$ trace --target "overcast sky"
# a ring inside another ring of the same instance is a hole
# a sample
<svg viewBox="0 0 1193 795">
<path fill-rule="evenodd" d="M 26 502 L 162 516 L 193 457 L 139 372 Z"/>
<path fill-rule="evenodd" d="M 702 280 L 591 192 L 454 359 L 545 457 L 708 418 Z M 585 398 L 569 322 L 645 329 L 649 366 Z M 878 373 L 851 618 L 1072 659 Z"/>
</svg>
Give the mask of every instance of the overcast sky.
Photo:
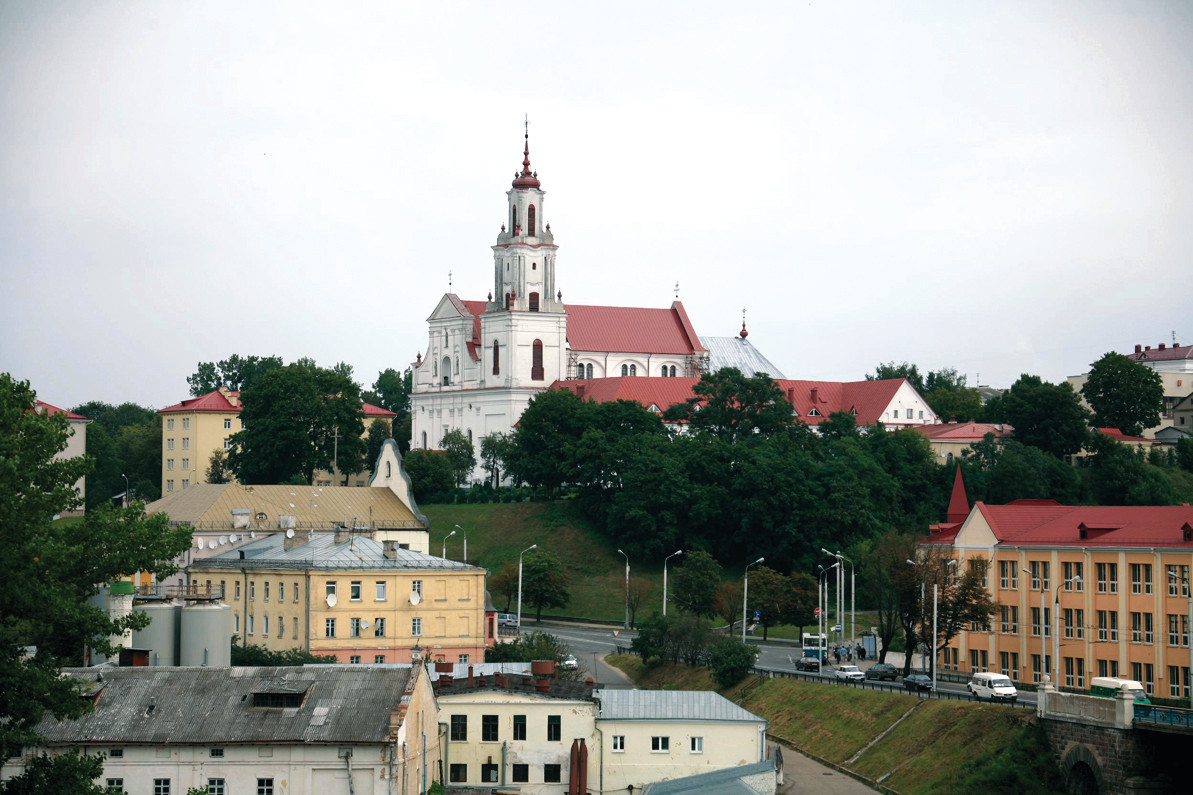
<svg viewBox="0 0 1193 795">
<path fill-rule="evenodd" d="M 0 369 L 31 381 L 42 399 L 65 408 L 91 399 L 163 407 L 186 397 L 195 364 L 239 353 L 349 362 L 366 388 L 384 367 L 404 368 L 427 346 L 426 319 L 451 279 L 461 297 L 482 300 L 492 285 L 492 245 L 505 218 L 505 193 L 521 160 L 523 115 L 529 113 L 532 163 L 548 193 L 544 213 L 559 246 L 557 276 L 565 302 L 667 307 L 676 287 L 700 335 L 734 335 L 745 306 L 751 341 L 790 378 L 857 380 L 883 360 L 910 360 L 924 370 L 954 365 L 974 382 L 1008 387 L 1022 371 L 1060 381 L 1109 351 L 1193 338 L 1193 5 L 1187 2 L 695 3 L 80 3 L 3 1 L 0 19 Z"/>
</svg>

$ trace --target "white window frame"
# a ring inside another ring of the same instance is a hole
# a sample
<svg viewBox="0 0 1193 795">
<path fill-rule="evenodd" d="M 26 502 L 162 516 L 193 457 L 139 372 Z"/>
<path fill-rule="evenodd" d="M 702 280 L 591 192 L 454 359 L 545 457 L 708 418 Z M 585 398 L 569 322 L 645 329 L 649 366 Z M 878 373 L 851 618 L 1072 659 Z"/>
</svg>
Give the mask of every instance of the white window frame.
<svg viewBox="0 0 1193 795">
<path fill-rule="evenodd" d="M 669 736 L 652 736 L 651 741 L 651 753 L 657 753 L 670 754 L 670 749 L 669 744 L 670 738 Z"/>
</svg>

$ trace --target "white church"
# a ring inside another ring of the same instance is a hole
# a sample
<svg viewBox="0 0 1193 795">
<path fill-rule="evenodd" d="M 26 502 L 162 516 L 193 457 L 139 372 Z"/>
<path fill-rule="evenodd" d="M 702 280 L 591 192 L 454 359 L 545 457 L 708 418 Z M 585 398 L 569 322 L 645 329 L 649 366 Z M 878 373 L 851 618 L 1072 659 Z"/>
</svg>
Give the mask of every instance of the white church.
<svg viewBox="0 0 1193 795">
<path fill-rule="evenodd" d="M 748 375 L 765 372 L 780 382 L 784 376 L 746 340 L 745 324 L 737 337 L 700 337 L 678 299 L 665 309 L 564 304 L 556 279 L 556 245 L 545 212 L 545 192 L 531 168 L 527 135 L 521 169 L 507 192 L 507 214 L 493 249 L 494 282 L 487 300 L 465 300 L 452 293 L 443 294 L 430 318 L 426 354 L 412 364 L 412 449 L 439 449 L 445 433 L 459 428 L 473 444 L 478 461 L 481 440 L 490 433 L 511 431 L 534 396 L 551 387 L 571 388 L 594 399 L 618 383 L 633 385 L 633 398 L 655 411 L 686 398 L 700 375 L 732 365 Z M 918 424 L 937 420 L 918 395 L 906 395 L 895 382 L 861 382 L 857 389 L 872 393 L 875 386 L 886 383 L 888 389 L 876 400 L 844 401 L 863 405 L 836 407 L 854 413 L 864 425 L 872 412 L 877 420 L 901 424 L 898 407 L 907 401 L 902 416 Z M 815 405 L 826 402 L 824 396 L 850 385 L 815 382 L 782 382 L 793 405 L 810 396 L 811 425 L 819 418 Z"/>
</svg>

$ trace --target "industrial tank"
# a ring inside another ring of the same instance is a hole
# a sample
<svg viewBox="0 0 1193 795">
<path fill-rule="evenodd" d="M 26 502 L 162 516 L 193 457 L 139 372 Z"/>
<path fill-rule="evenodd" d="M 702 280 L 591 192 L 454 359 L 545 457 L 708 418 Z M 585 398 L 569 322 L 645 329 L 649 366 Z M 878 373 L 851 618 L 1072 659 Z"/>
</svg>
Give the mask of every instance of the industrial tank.
<svg viewBox="0 0 1193 795">
<path fill-rule="evenodd" d="M 179 625 L 182 605 L 173 603 L 145 603 L 134 606 L 133 612 L 148 615 L 151 620 L 148 626 L 132 633 L 131 648 L 149 650 L 149 665 L 170 667 L 178 665 Z"/>
<path fill-rule="evenodd" d="M 230 667 L 231 645 L 231 607 L 222 603 L 198 603 L 183 607 L 181 611 L 180 666 Z"/>
</svg>

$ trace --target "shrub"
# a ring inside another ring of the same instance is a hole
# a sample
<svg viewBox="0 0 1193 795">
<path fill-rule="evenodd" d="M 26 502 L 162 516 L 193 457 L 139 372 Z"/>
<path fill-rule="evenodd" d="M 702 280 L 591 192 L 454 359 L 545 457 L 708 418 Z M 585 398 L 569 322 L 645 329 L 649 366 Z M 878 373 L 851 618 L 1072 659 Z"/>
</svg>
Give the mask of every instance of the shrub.
<svg viewBox="0 0 1193 795">
<path fill-rule="evenodd" d="M 709 667 L 714 679 L 720 687 L 727 688 L 737 683 L 747 675 L 753 667 L 758 654 L 757 648 L 744 643 L 735 637 L 724 636 L 708 648 Z"/>
</svg>

